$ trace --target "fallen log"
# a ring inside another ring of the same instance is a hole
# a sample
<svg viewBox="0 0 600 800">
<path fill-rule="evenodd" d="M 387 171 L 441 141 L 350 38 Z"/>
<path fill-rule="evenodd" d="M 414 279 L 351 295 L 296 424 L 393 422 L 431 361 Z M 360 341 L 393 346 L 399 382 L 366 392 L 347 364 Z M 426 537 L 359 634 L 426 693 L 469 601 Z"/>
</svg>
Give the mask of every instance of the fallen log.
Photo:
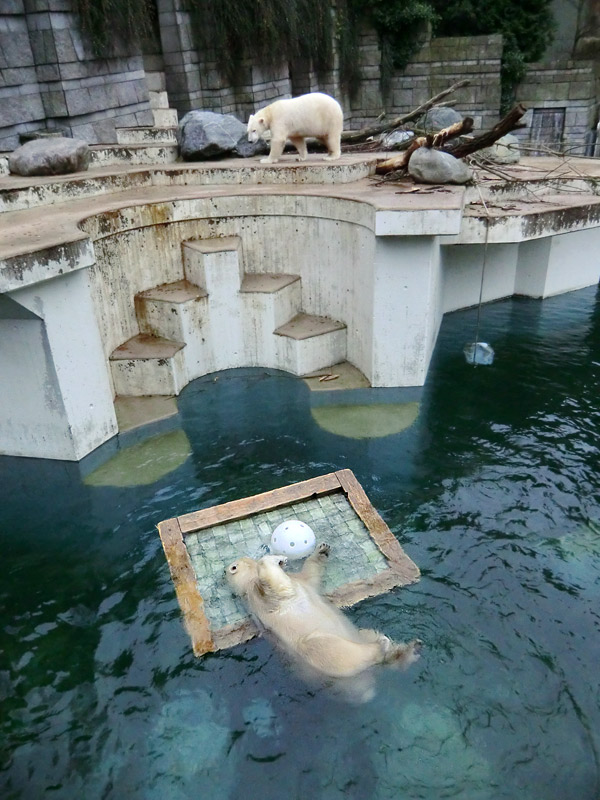
<svg viewBox="0 0 600 800">
<path fill-rule="evenodd" d="M 492 145 L 503 136 L 515 130 L 526 127 L 526 124 L 520 121 L 527 110 L 523 105 L 519 103 L 491 129 L 477 136 L 466 142 L 459 143 L 454 146 L 449 146 L 441 149 L 457 158 L 463 158 L 466 156 Z"/>
<path fill-rule="evenodd" d="M 376 125 L 356 131 L 343 131 L 341 138 L 342 144 L 348 144 L 362 142 L 370 137 L 389 132 L 409 122 L 422 116 L 429 110 L 450 94 L 470 84 L 470 80 L 466 79 L 454 84 L 447 89 L 434 96 L 427 101 L 410 112 L 385 123 L 376 124 Z"/>
<path fill-rule="evenodd" d="M 465 117 L 464 119 L 436 133 L 415 139 L 405 151 L 401 154 L 390 158 L 377 164 L 376 171 L 379 174 L 385 174 L 397 170 L 406 166 L 413 152 L 423 146 L 440 148 L 441 145 L 452 138 L 469 133 L 473 130 L 474 119 L 470 117 Z"/>
</svg>

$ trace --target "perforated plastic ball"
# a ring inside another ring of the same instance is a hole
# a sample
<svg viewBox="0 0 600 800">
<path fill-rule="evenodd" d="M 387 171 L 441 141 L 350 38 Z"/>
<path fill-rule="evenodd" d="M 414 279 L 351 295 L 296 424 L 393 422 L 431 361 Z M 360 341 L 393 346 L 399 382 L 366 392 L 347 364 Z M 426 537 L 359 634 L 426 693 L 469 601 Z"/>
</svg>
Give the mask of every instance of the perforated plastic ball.
<svg viewBox="0 0 600 800">
<path fill-rule="evenodd" d="M 276 555 L 284 555 L 292 560 L 302 558 L 310 554 L 314 550 L 316 543 L 315 535 L 312 529 L 304 522 L 297 520 L 288 520 L 277 526 L 273 532 L 271 538 L 271 552 Z"/>
</svg>

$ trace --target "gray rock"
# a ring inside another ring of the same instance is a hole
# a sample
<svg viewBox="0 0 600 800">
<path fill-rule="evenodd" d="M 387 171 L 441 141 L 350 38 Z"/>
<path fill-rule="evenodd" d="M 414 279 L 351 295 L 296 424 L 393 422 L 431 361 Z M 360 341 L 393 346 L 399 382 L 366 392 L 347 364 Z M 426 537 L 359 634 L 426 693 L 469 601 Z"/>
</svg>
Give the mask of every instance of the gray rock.
<svg viewBox="0 0 600 800">
<path fill-rule="evenodd" d="M 12 174 L 24 176 L 40 176 L 65 174 L 87 170 L 89 164 L 90 156 L 88 145 L 84 141 L 68 138 L 41 138 L 26 143 L 15 150 L 9 157 L 9 170 Z"/>
<path fill-rule="evenodd" d="M 247 138 L 247 127 L 234 116 L 205 111 L 190 111 L 181 119 L 178 129 L 178 141 L 181 155 L 184 160 L 190 161 L 215 158 L 227 155 L 237 155 L 243 157 L 250 157 L 269 150 L 265 142 L 260 140 L 256 143 L 250 143 Z"/>
<path fill-rule="evenodd" d="M 392 148 L 414 137 L 414 132 L 406 130 L 395 130 L 390 133 L 381 136 L 381 141 L 383 148 Z"/>
<path fill-rule="evenodd" d="M 424 129 L 429 132 L 436 132 L 451 125 L 462 121 L 462 115 L 452 108 L 443 106 L 433 108 L 429 110 L 419 123 L 419 127 Z"/>
<path fill-rule="evenodd" d="M 517 137 L 511 134 L 507 134 L 497 140 L 493 145 L 478 152 L 477 155 L 499 164 L 511 164 L 520 162 L 520 150 L 519 141 Z"/>
<path fill-rule="evenodd" d="M 421 147 L 411 155 L 408 166 L 408 172 L 418 183 L 435 184 L 463 184 L 472 179 L 472 172 L 462 161 L 447 153 L 431 148 Z"/>
</svg>

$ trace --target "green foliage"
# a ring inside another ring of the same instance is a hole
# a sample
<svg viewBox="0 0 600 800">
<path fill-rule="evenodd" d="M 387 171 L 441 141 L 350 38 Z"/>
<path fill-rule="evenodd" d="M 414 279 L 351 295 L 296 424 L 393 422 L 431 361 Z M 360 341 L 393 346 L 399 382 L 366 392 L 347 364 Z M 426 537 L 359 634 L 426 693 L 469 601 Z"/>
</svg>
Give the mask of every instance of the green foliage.
<svg viewBox="0 0 600 800">
<path fill-rule="evenodd" d="M 435 20 L 435 13 L 430 3 L 423 0 L 349 0 L 356 16 L 365 19 L 378 33 L 381 47 L 381 87 L 384 97 L 388 94 L 390 79 L 395 69 L 403 69 L 420 47 L 430 24 Z"/>
<path fill-rule="evenodd" d="M 214 54 L 221 72 L 227 76 L 234 86 L 239 82 L 241 64 L 247 59 L 260 66 L 270 66 L 300 58 L 310 59 L 317 71 L 324 71 L 331 66 L 332 54 L 333 18 L 330 4 L 321 0 L 226 0 L 187 0 L 187 7 L 192 16 L 194 30 L 199 48 Z"/>
<path fill-rule="evenodd" d="M 440 36 L 465 36 L 501 33 L 504 38 L 502 69 L 502 105 L 504 111 L 514 100 L 515 88 L 525 75 L 526 63 L 540 59 L 552 39 L 555 25 L 551 10 L 552 0 L 464 0 L 430 0 L 438 15 L 434 33 Z"/>
<path fill-rule="evenodd" d="M 233 86 L 240 85 L 242 64 L 245 60 L 260 66 L 274 66 L 282 61 L 307 60 L 320 73 L 331 68 L 334 36 L 338 46 L 342 84 L 354 95 L 360 82 L 359 37 L 361 25 L 366 22 L 378 32 L 382 54 L 382 88 L 385 95 L 393 70 L 404 68 L 419 48 L 430 25 L 437 36 L 467 36 L 501 33 L 504 38 L 502 69 L 502 103 L 504 109 L 513 102 L 515 86 L 524 78 L 527 62 L 539 59 L 552 39 L 554 25 L 551 9 L 552 0 L 337 0 L 334 13 L 330 0 L 186 0 L 192 19 L 197 48 L 212 57 Z M 148 39 L 156 34 L 156 0 L 72 0 L 82 20 L 82 27 L 89 37 L 96 53 L 103 55 L 126 48 L 131 39 Z"/>
<path fill-rule="evenodd" d="M 89 39 L 95 54 L 101 58 L 117 52 L 126 53 L 130 51 L 129 43 L 153 36 L 157 14 L 154 0 L 73 0 L 74 9 L 79 15 L 83 32 Z"/>
</svg>

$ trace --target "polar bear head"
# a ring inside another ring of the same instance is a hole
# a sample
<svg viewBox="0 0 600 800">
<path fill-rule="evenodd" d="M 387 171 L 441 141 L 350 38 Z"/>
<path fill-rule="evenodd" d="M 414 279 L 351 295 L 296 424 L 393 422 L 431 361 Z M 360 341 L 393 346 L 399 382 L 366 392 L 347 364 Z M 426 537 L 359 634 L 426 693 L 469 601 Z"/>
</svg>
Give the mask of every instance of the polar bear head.
<svg viewBox="0 0 600 800">
<path fill-rule="evenodd" d="M 259 112 L 255 115 L 250 115 L 247 127 L 248 136 L 248 140 L 253 143 L 257 142 L 264 132 L 268 130 L 268 125 L 264 116 Z"/>
<path fill-rule="evenodd" d="M 235 594 L 242 595 L 246 593 L 252 584 L 257 580 L 257 562 L 253 559 L 246 557 L 241 557 L 227 567 L 225 571 L 227 581 L 232 590 Z"/>
</svg>

